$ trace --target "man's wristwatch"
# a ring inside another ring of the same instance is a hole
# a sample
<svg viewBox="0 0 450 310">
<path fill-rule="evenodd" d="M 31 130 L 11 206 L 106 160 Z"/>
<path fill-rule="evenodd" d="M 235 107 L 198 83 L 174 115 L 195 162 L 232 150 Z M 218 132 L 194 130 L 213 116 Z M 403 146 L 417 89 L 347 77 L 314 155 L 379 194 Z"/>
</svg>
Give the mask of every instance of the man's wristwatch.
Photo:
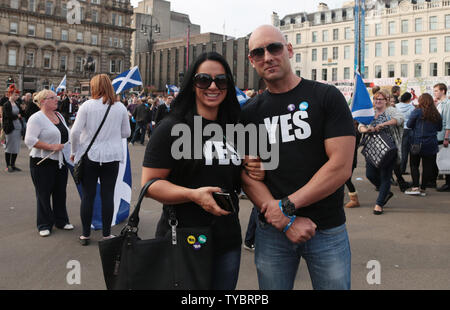
<svg viewBox="0 0 450 310">
<path fill-rule="evenodd" d="M 280 202 L 282 211 L 285 215 L 290 217 L 291 216 L 295 215 L 296 209 L 294 204 L 290 201 L 288 197 L 286 197 L 280 200 L 282 201 Z"/>
</svg>

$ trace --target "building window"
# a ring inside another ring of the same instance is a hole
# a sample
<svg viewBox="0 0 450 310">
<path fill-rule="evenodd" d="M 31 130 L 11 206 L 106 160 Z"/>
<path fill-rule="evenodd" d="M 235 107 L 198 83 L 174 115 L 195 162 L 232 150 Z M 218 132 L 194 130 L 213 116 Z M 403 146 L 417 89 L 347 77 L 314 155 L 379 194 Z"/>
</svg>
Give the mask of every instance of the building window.
<svg viewBox="0 0 450 310">
<path fill-rule="evenodd" d="M 375 46 L 375 57 L 381 57 L 382 55 L 382 51 L 381 47 L 382 47 L 381 43 L 376 43 Z"/>
<path fill-rule="evenodd" d="M 98 21 L 98 11 L 94 10 L 92 12 L 92 22 L 97 23 Z"/>
<path fill-rule="evenodd" d="M 96 34 L 92 34 L 91 37 L 91 44 L 93 45 L 97 45 L 98 43 L 98 35 Z"/>
<path fill-rule="evenodd" d="M 51 69 L 51 58 L 52 56 L 50 52 L 46 52 L 44 53 L 43 64 L 43 68 L 47 69 Z"/>
<path fill-rule="evenodd" d="M 75 71 L 77 72 L 81 72 L 82 70 L 83 59 L 82 56 L 75 56 Z"/>
<path fill-rule="evenodd" d="M 26 67 L 28 67 L 33 68 L 34 66 L 34 61 L 35 55 L 34 51 L 27 51 L 26 54 Z"/>
<path fill-rule="evenodd" d="M 19 7 L 19 0 L 11 0 L 10 3 L 10 8 L 14 9 L 18 9 Z"/>
<path fill-rule="evenodd" d="M 388 44 L 388 56 L 395 56 L 395 41 L 389 41 Z"/>
<path fill-rule="evenodd" d="M 445 15 L 445 27 L 446 29 L 450 29 L 450 15 Z"/>
<path fill-rule="evenodd" d="M 401 43 L 401 55 L 408 55 L 408 40 L 402 40 Z"/>
<path fill-rule="evenodd" d="M 67 14 L 67 5 L 66 3 L 62 3 L 61 6 L 61 17 L 66 18 Z"/>
<path fill-rule="evenodd" d="M 445 70 L 444 74 L 447 76 L 450 76 L 450 62 L 446 62 L 445 65 Z"/>
<path fill-rule="evenodd" d="M 52 14 L 53 8 L 53 3 L 49 1 L 47 1 L 45 5 L 45 14 L 50 15 Z"/>
<path fill-rule="evenodd" d="M 350 46 L 344 46 L 344 59 L 349 59 L 350 57 Z"/>
<path fill-rule="evenodd" d="M 404 33 L 408 33 L 408 20 L 402 20 L 401 23 L 401 32 Z"/>
<path fill-rule="evenodd" d="M 317 49 L 312 49 L 312 61 L 317 61 Z"/>
<path fill-rule="evenodd" d="M 296 70 L 296 75 L 299 77 L 301 77 L 301 71 L 300 70 Z"/>
<path fill-rule="evenodd" d="M 395 65 L 393 64 L 389 64 L 388 67 L 388 77 L 390 78 L 395 77 Z"/>
<path fill-rule="evenodd" d="M 429 39 L 429 53 L 437 53 L 437 38 L 435 37 Z"/>
<path fill-rule="evenodd" d="M 17 50 L 15 49 L 9 49 L 8 52 L 8 65 L 11 66 L 16 66 L 17 54 Z"/>
<path fill-rule="evenodd" d="M 322 33 L 322 42 L 327 42 L 328 40 L 328 30 L 323 30 Z"/>
<path fill-rule="evenodd" d="M 328 60 L 328 48 L 322 48 L 322 61 L 324 61 Z"/>
<path fill-rule="evenodd" d="M 333 41 L 338 41 L 339 39 L 339 29 L 333 29 Z"/>
<path fill-rule="evenodd" d="M 302 34 L 298 33 L 296 35 L 296 44 L 301 44 L 301 35 Z"/>
<path fill-rule="evenodd" d="M 417 77 L 422 77 L 422 65 L 421 63 L 418 63 L 414 64 L 414 77 L 419 78 Z"/>
<path fill-rule="evenodd" d="M 61 55 L 60 58 L 60 71 L 66 71 L 67 67 L 67 56 L 65 55 Z"/>
<path fill-rule="evenodd" d="M 378 66 L 375 66 L 375 78 L 381 78 L 382 76 L 382 67 L 380 65 L 376 65 Z"/>
<path fill-rule="evenodd" d="M 11 22 L 10 24 L 10 28 L 9 33 L 12 34 L 17 34 L 18 32 L 18 24 L 15 22 Z"/>
<path fill-rule="evenodd" d="M 118 21 L 117 25 L 120 26 L 124 25 L 123 24 L 123 16 L 122 15 L 118 15 Z"/>
<path fill-rule="evenodd" d="M 45 30 L 45 38 L 48 39 L 52 39 L 52 28 L 50 27 L 46 27 Z"/>
<path fill-rule="evenodd" d="M 422 39 L 416 39 L 415 42 L 415 54 L 422 54 Z"/>
<path fill-rule="evenodd" d="M 312 69 L 311 80 L 317 80 L 317 69 Z M 449 64 L 450 64 L 450 63 L 446 63 Z"/>
<path fill-rule="evenodd" d="M 77 32 L 77 37 L 76 41 L 80 43 L 84 42 L 83 41 L 83 33 L 81 32 Z"/>
<path fill-rule="evenodd" d="M 429 18 L 429 30 L 437 30 L 437 16 L 432 16 L 430 17 Z"/>
<path fill-rule="evenodd" d="M 333 47 L 333 60 L 337 60 L 338 58 L 338 47 Z"/>
<path fill-rule="evenodd" d="M 370 48 L 369 50 L 369 45 L 367 42 L 365 45 L 364 56 L 364 58 L 367 59 L 369 58 L 369 54 Z"/>
<path fill-rule="evenodd" d="M 332 81 L 337 81 L 337 77 L 338 71 L 337 73 L 337 68 L 332 68 Z"/>
<path fill-rule="evenodd" d="M 317 33 L 318 32 L 314 31 L 312 33 L 312 43 L 318 42 L 317 41 Z"/>
<path fill-rule="evenodd" d="M 119 47 L 119 41 L 117 37 L 116 37 L 114 38 L 113 39 L 113 46 L 115 47 Z"/>
<path fill-rule="evenodd" d="M 323 69 L 322 70 L 322 79 L 323 81 L 327 81 L 327 69 L 325 68 Z"/>
<path fill-rule="evenodd" d="M 350 79 L 350 68 L 348 67 L 344 67 L 344 80 L 346 80 Z"/>
<path fill-rule="evenodd" d="M 36 0 L 29 0 L 28 3 L 28 10 L 31 12 L 35 12 L 36 10 Z"/>
<path fill-rule="evenodd" d="M 117 15 L 116 13 L 112 13 L 111 18 L 111 24 L 115 26 L 116 25 L 116 21 Z"/>
<path fill-rule="evenodd" d="M 91 0 L 91 3 L 94 4 L 100 4 L 100 0 Z"/>
<path fill-rule="evenodd" d="M 28 25 L 28 31 L 27 35 L 30 36 L 35 36 L 35 25 Z"/>
<path fill-rule="evenodd" d="M 362 76 L 364 78 L 368 78 L 369 74 L 369 67 L 367 66 L 364 67 L 364 72 Z"/>
<path fill-rule="evenodd" d="M 68 41 L 68 30 L 62 30 L 61 33 L 61 40 L 64 41 Z"/>
<path fill-rule="evenodd" d="M 345 31 L 345 35 L 344 36 L 345 40 L 350 40 L 351 38 L 351 29 L 350 27 L 346 27 L 344 31 Z"/>
<path fill-rule="evenodd" d="M 407 78 L 408 76 L 408 64 L 401 64 L 401 77 Z"/>
<path fill-rule="evenodd" d="M 395 34 L 396 30 L 395 32 L 395 26 L 396 26 L 394 21 L 392 21 L 388 23 L 389 34 L 391 34 L 389 35 Z"/>
<path fill-rule="evenodd" d="M 445 39 L 445 52 L 450 52 L 450 36 L 446 36 Z"/>
<path fill-rule="evenodd" d="M 375 36 L 381 36 L 382 34 L 382 24 L 375 24 Z"/>
<path fill-rule="evenodd" d="M 423 25 L 422 27 L 423 21 L 422 23 L 422 18 L 416 18 L 415 21 L 415 32 L 419 32 L 423 31 Z"/>
<path fill-rule="evenodd" d="M 301 62 L 301 55 L 302 54 L 298 53 L 294 56 L 296 56 L 296 62 L 299 63 Z"/>
<path fill-rule="evenodd" d="M 112 59 L 110 62 L 110 72 L 113 73 L 120 73 L 122 68 L 122 61 L 119 59 Z"/>
<path fill-rule="evenodd" d="M 437 73 L 438 69 L 438 64 L 436 63 L 430 63 L 430 76 L 432 76 L 436 77 L 438 72 Z"/>
</svg>

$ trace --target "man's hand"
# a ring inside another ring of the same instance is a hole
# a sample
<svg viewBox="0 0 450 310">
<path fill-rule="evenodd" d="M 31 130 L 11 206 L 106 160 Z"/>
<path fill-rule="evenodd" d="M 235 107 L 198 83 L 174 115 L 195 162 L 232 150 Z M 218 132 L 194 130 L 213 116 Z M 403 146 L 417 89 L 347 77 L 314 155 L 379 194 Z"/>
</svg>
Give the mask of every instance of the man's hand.
<svg viewBox="0 0 450 310">
<path fill-rule="evenodd" d="M 311 239 L 315 234 L 317 226 L 315 223 L 308 218 L 304 217 L 299 217 L 297 216 L 290 228 L 286 232 L 286 236 L 291 242 L 296 243 L 300 243 L 305 242 Z"/>
<path fill-rule="evenodd" d="M 449 140 L 448 139 L 444 139 L 443 144 L 444 147 L 447 148 L 449 144 Z"/>
<path fill-rule="evenodd" d="M 282 231 L 287 225 L 290 221 L 290 219 L 284 215 L 280 209 L 279 204 L 279 200 L 271 200 L 263 203 L 260 211 L 265 215 L 266 221 L 280 231 Z"/>
</svg>

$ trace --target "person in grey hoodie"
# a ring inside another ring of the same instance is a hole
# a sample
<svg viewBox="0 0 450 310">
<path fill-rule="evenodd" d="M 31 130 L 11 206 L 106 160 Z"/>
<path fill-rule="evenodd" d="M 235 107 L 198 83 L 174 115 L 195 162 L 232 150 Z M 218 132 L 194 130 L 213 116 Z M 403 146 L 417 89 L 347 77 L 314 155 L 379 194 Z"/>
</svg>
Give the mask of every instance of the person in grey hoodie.
<svg viewBox="0 0 450 310">
<path fill-rule="evenodd" d="M 405 120 L 404 124 L 404 128 L 402 142 L 402 149 L 401 170 L 402 174 L 405 174 L 406 167 L 408 162 L 410 146 L 411 144 L 410 139 L 411 133 L 411 129 L 406 126 L 407 123 L 410 117 L 411 113 L 415 108 L 411 102 L 412 96 L 410 92 L 405 92 L 400 98 L 400 103 L 396 104 L 396 108 L 399 112 L 403 114 Z"/>
</svg>

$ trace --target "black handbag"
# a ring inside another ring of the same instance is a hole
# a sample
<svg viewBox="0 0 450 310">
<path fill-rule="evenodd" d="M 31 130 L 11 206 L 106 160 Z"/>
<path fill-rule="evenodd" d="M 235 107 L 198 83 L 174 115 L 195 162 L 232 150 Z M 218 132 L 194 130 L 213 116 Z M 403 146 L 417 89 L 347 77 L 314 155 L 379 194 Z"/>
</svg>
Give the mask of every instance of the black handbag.
<svg viewBox="0 0 450 310">
<path fill-rule="evenodd" d="M 171 207 L 169 223 L 172 229 L 162 238 L 142 240 L 137 235 L 138 229 L 140 205 L 150 185 L 160 179 L 152 179 L 142 188 L 134 210 L 120 236 L 99 242 L 99 248 L 105 282 L 108 290 L 123 290 L 127 289 L 136 290 L 202 290 L 211 289 L 213 249 L 212 231 L 210 227 L 193 227 L 179 228 L 174 207 Z"/>
<path fill-rule="evenodd" d="M 361 152 L 367 161 L 377 168 L 382 168 L 390 164 L 397 154 L 397 148 L 395 143 L 392 138 L 385 132 L 381 131 L 381 132 L 370 134 L 366 134 L 366 135 L 361 143 L 364 146 Z"/>
<path fill-rule="evenodd" d="M 85 152 L 74 166 L 73 173 L 73 177 L 75 184 L 80 185 L 83 177 L 84 162 L 85 163 L 87 159 L 86 158 L 89 151 L 95 140 L 103 125 L 110 110 L 111 106 L 110 104 L 109 104 L 106 112 L 100 125 L 92 139 L 88 147 Z"/>
</svg>

